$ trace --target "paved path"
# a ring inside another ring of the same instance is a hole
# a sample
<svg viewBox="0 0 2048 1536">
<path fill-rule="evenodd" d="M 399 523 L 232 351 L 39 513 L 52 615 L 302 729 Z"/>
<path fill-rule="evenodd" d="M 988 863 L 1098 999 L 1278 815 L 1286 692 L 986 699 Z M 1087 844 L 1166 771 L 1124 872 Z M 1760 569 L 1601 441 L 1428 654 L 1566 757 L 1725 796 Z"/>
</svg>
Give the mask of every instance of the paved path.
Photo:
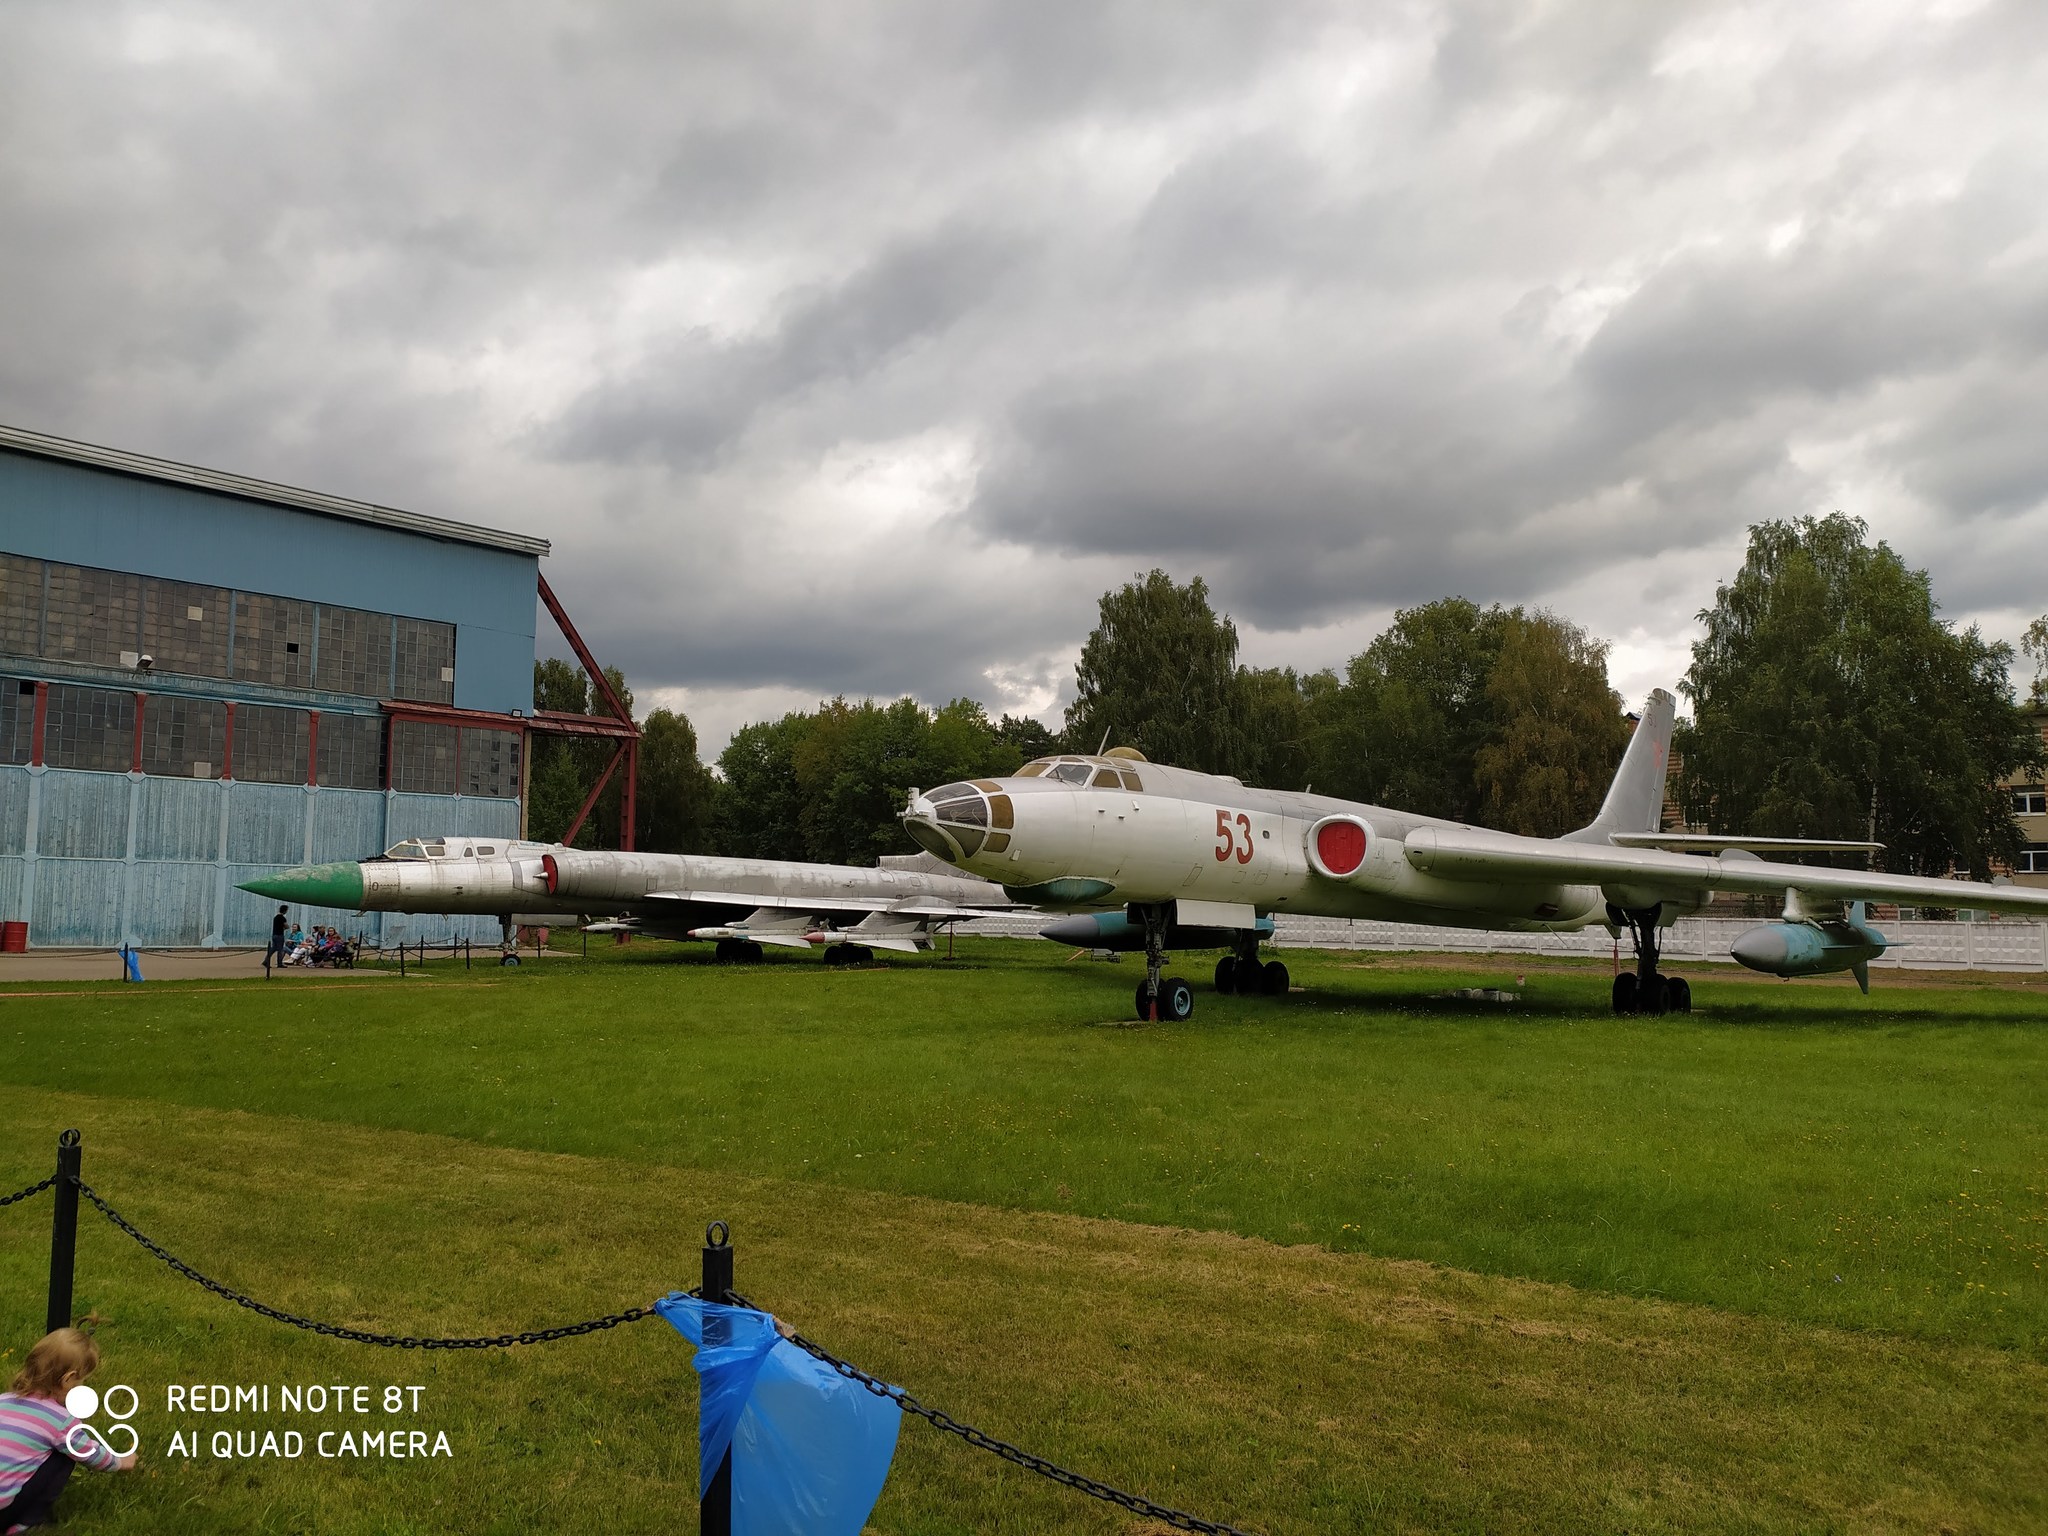
<svg viewBox="0 0 2048 1536">
<path fill-rule="evenodd" d="M 115 950 L 64 950 L 52 949 L 0 955 L 0 987 L 13 982 L 98 980 L 119 981 L 124 973 L 121 958 Z M 187 950 L 141 951 L 140 964 L 144 980 L 224 979 L 262 978 L 263 950 Z M 373 965 L 354 971 L 299 966 L 273 967 L 273 977 L 296 981 L 311 978 L 368 978 L 383 974 Z"/>
</svg>

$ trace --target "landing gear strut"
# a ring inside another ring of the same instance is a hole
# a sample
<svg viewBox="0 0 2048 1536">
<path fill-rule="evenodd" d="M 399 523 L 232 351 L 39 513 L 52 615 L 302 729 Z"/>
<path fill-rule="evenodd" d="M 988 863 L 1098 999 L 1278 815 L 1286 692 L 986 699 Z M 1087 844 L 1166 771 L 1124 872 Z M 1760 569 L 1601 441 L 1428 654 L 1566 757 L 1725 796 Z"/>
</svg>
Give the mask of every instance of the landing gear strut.
<svg viewBox="0 0 2048 1536">
<path fill-rule="evenodd" d="M 1216 990 L 1222 994 L 1285 996 L 1290 984 L 1290 977 L 1284 964 L 1277 960 L 1261 963 L 1258 957 L 1258 938 L 1256 932 L 1246 932 L 1239 937 L 1233 952 L 1222 957 L 1217 964 L 1215 974 Z"/>
<path fill-rule="evenodd" d="M 1181 1022 L 1192 1016 L 1194 1002 L 1193 987 L 1183 979 L 1161 977 L 1166 961 L 1165 941 L 1171 910 L 1161 905 L 1134 905 L 1128 910 L 1145 928 L 1146 978 L 1137 989 L 1135 1000 L 1137 1017 L 1148 1022 Z"/>
<path fill-rule="evenodd" d="M 521 963 L 517 951 L 515 919 L 510 915 L 503 915 L 501 919 L 501 966 L 517 966 Z"/>
<path fill-rule="evenodd" d="M 1663 976 L 1658 970 L 1660 904 L 1644 909 L 1626 909 L 1609 905 L 1609 919 L 1629 929 L 1637 957 L 1636 971 L 1619 973 L 1613 981 L 1612 1004 L 1615 1014 L 1690 1013 L 1690 987 L 1684 978 Z"/>
</svg>

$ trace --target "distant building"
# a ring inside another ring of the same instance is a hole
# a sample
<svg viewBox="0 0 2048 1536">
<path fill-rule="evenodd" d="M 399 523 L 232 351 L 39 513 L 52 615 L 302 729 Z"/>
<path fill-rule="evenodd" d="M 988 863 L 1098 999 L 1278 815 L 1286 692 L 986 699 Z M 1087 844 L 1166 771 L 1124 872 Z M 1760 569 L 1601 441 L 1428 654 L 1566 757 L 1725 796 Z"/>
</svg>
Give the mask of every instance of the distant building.
<svg viewBox="0 0 2048 1536">
<path fill-rule="evenodd" d="M 274 908 L 235 884 L 289 864 L 369 857 L 409 836 L 440 833 L 511 839 L 522 830 L 539 567 L 548 542 L 0 426 L 0 918 L 27 922 L 33 945 L 221 946 L 263 943 Z M 349 918 L 348 931 L 379 932 L 376 917 Z"/>
<path fill-rule="evenodd" d="M 2017 776 L 2003 781 L 2013 796 L 2013 809 L 2026 841 L 2010 874 L 2015 884 L 2048 887 L 2048 788 L 2035 777 Z M 2044 738 L 2048 740 L 2048 711 L 2036 710 L 2032 712 L 2033 722 Z"/>
</svg>

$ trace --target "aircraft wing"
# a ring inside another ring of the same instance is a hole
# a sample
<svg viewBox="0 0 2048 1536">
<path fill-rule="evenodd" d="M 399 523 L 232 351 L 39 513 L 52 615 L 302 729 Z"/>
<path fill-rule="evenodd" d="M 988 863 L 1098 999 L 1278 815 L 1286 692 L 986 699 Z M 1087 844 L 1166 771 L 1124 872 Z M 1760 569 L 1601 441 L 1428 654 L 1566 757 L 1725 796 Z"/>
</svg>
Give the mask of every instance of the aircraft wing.
<svg viewBox="0 0 2048 1536">
<path fill-rule="evenodd" d="M 1474 829 L 1422 827 L 1408 833 L 1404 855 L 1415 869 L 1450 880 L 1567 882 L 1596 885 L 1628 893 L 1627 905 L 1646 905 L 1664 891 L 1674 897 L 1711 890 L 1770 895 L 1790 890 L 1835 900 L 1873 900 L 1997 912 L 2048 915 L 2048 889 L 1770 862 L 1753 857 L 1714 857 L 1652 849 L 1531 838 Z"/>
<path fill-rule="evenodd" d="M 752 912 L 764 909 L 798 914 L 881 913 L 908 918 L 963 921 L 1016 915 L 1020 909 L 975 909 L 941 901 L 912 898 L 883 899 L 680 890 L 649 893 L 641 899 L 649 903 L 669 903 Z"/>
</svg>

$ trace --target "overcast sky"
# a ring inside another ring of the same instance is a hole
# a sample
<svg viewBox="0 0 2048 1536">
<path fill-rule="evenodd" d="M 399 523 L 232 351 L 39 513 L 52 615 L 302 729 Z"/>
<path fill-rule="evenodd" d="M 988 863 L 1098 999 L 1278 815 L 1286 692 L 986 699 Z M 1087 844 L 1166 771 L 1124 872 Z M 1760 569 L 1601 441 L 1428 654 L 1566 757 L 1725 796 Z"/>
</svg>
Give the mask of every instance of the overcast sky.
<svg viewBox="0 0 2048 1536">
<path fill-rule="evenodd" d="M 1207 578 L 1254 662 L 1341 666 L 1400 606 L 1447 594 L 1552 606 L 1613 643 L 1612 679 L 1632 699 L 1682 673 L 1695 621 L 1758 518 L 1845 509 L 1932 573 L 1945 612 L 2010 640 L 2048 601 L 2048 4 L 1868 1 L 1759 6 L 1577 0 L 1357 5 L 971 3 L 138 5 L 9 0 L 0 31 L 0 421 L 552 538 L 547 572 L 601 657 L 624 666 L 642 701 L 686 706 L 713 751 L 737 724 L 837 693 L 952 697 L 1053 717 L 1102 590 L 1151 565 Z"/>
</svg>

